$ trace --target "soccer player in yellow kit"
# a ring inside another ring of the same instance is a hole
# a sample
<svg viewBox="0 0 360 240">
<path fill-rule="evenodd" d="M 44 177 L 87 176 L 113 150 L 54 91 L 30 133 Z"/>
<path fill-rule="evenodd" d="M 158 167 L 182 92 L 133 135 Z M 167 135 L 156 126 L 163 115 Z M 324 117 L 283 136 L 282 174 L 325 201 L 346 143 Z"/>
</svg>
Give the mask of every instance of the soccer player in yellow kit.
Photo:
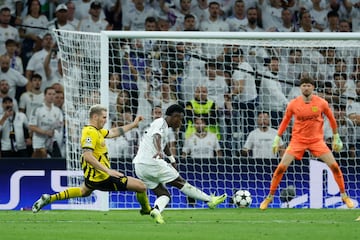
<svg viewBox="0 0 360 240">
<path fill-rule="evenodd" d="M 327 101 L 319 96 L 313 95 L 314 85 L 314 80 L 307 76 L 300 79 L 300 86 L 302 94 L 298 97 L 292 100 L 288 105 L 283 119 L 278 130 L 278 134 L 275 138 L 272 146 L 273 152 L 277 153 L 279 146 L 280 138 L 286 129 L 293 116 L 294 118 L 294 124 L 292 130 L 292 135 L 290 143 L 285 152 L 273 175 L 271 183 L 269 195 L 263 201 L 260 205 L 260 210 L 265 210 L 272 201 L 277 188 L 284 174 L 288 167 L 294 159 L 301 160 L 305 150 L 309 150 L 314 156 L 319 158 L 328 165 L 332 172 L 341 194 L 342 200 L 349 208 L 353 208 L 354 204 L 345 192 L 345 186 L 342 172 L 335 159 L 331 151 L 326 144 L 324 140 L 324 133 L 323 129 L 324 115 L 329 119 L 331 127 L 333 131 L 333 141 L 332 146 L 333 150 L 339 152 L 342 148 L 342 143 L 338 134 L 336 121 Z"/>
<path fill-rule="evenodd" d="M 146 186 L 142 181 L 134 177 L 126 176 L 122 173 L 116 170 L 110 168 L 110 163 L 107 154 L 107 148 L 105 142 L 105 138 L 112 138 L 121 136 L 126 132 L 138 126 L 139 122 L 143 120 L 143 116 L 137 116 L 133 122 L 127 125 L 120 127 L 112 128 L 109 130 L 103 128 L 107 120 L 107 109 L 101 105 L 97 104 L 92 106 L 89 111 L 90 120 L 88 125 L 84 126 L 82 130 L 81 143 L 82 151 L 81 160 L 81 164 L 84 174 L 85 182 L 79 187 L 71 187 L 63 191 L 51 195 L 47 194 L 43 194 L 32 206 L 32 211 L 35 213 L 48 204 L 58 200 L 63 200 L 72 198 L 89 196 L 94 190 L 107 191 L 124 191 L 128 190 L 136 192 L 136 196 L 141 206 L 140 214 L 150 214 L 151 209 L 146 192 Z"/>
</svg>

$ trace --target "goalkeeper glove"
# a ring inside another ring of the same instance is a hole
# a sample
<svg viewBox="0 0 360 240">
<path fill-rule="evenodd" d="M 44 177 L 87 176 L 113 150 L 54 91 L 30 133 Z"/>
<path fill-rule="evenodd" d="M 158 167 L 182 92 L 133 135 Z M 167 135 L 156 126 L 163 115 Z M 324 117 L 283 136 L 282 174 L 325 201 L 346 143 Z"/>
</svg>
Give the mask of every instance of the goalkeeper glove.
<svg viewBox="0 0 360 240">
<path fill-rule="evenodd" d="M 338 133 L 337 133 L 333 135 L 333 139 L 332 146 L 333 151 L 338 152 L 340 152 L 342 150 L 343 146 L 343 144 Z"/>
<path fill-rule="evenodd" d="M 272 147 L 272 151 L 275 155 L 279 150 L 279 148 L 280 138 L 281 140 L 280 136 L 276 135 L 273 141 Z"/>
</svg>

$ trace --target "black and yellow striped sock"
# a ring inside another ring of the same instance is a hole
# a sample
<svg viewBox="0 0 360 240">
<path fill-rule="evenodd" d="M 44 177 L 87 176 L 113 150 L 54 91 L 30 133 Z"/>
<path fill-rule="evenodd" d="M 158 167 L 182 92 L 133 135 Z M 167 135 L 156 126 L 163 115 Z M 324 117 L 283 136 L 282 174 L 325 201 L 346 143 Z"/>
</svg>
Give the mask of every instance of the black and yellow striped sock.
<svg viewBox="0 0 360 240">
<path fill-rule="evenodd" d="M 71 198 L 80 197 L 82 197 L 81 188 L 79 187 L 72 187 L 60 192 L 59 192 L 50 196 L 50 202 L 53 202 L 59 200 L 63 200 Z"/>
</svg>

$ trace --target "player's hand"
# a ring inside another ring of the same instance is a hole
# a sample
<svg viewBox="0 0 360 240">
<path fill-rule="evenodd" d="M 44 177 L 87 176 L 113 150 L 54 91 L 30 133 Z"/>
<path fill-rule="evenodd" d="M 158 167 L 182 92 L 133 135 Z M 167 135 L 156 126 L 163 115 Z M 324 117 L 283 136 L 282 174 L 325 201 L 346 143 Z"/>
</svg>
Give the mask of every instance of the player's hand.
<svg viewBox="0 0 360 240">
<path fill-rule="evenodd" d="M 137 127 L 140 122 L 144 120 L 144 117 L 140 115 L 138 116 L 136 116 L 135 120 L 134 118 L 134 123 L 136 126 Z"/>
<path fill-rule="evenodd" d="M 343 146 L 343 144 L 338 133 L 337 133 L 333 135 L 332 147 L 333 151 L 338 152 L 340 152 L 342 150 Z"/>
<path fill-rule="evenodd" d="M 279 150 L 279 148 L 280 138 L 281 140 L 280 136 L 276 135 L 273 141 L 272 147 L 272 151 L 275 155 Z"/>
<path fill-rule="evenodd" d="M 172 166 L 177 170 L 178 170 L 176 162 L 171 163 Z"/>
</svg>

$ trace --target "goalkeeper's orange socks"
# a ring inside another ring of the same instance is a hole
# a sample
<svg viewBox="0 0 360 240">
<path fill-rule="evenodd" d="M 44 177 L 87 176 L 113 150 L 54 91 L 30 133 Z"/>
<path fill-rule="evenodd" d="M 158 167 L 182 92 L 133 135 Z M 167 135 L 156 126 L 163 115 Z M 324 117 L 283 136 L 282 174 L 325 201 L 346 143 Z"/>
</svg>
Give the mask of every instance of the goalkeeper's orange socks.
<svg viewBox="0 0 360 240">
<path fill-rule="evenodd" d="M 136 196 L 137 200 L 141 206 L 141 210 L 145 213 L 149 212 L 150 214 L 151 208 L 150 204 L 148 198 L 148 197 L 146 192 L 136 192 Z"/>
<path fill-rule="evenodd" d="M 279 164 L 276 169 L 273 175 L 271 183 L 269 195 L 274 195 L 278 186 L 280 183 L 283 177 L 283 175 L 287 169 L 287 166 L 283 165 L 284 164 Z"/>
<path fill-rule="evenodd" d="M 343 174 L 340 168 L 337 163 L 338 162 L 334 162 L 330 167 L 331 170 L 334 176 L 334 178 L 339 188 L 341 194 L 345 192 L 345 186 L 344 181 Z"/>
<path fill-rule="evenodd" d="M 71 187 L 61 192 L 59 192 L 50 196 L 50 203 L 59 200 L 63 200 L 78 197 L 82 197 L 81 188 L 79 187 Z"/>
</svg>

